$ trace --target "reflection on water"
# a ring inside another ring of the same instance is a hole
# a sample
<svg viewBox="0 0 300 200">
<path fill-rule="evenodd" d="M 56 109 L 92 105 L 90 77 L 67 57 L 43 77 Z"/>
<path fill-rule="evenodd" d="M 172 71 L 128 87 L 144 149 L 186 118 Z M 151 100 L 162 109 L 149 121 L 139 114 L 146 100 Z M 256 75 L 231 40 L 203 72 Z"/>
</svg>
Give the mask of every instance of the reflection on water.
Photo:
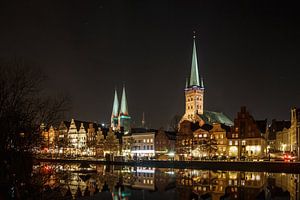
<svg viewBox="0 0 300 200">
<path fill-rule="evenodd" d="M 87 199 L 97 198 L 102 199 L 167 199 L 210 199 L 214 200 L 225 199 L 275 199 L 291 199 L 295 200 L 299 199 L 299 181 L 299 175 L 292 174 L 257 172 L 216 171 L 204 170 L 182 169 L 161 169 L 145 167 L 110 166 L 82 164 L 59 164 L 41 163 L 41 165 L 34 166 L 33 171 L 34 177 L 40 179 L 44 189 L 41 191 L 47 191 L 47 196 L 52 195 L 52 198 Z"/>
</svg>

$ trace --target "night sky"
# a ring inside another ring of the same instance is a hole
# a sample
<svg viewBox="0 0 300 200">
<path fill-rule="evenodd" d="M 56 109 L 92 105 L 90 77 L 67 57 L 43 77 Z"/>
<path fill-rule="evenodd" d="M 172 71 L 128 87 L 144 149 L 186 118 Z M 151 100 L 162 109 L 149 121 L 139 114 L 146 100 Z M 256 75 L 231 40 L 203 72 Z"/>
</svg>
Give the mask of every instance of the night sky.
<svg viewBox="0 0 300 200">
<path fill-rule="evenodd" d="M 114 87 L 118 88 L 120 99 L 123 82 L 126 86 L 129 111 L 137 127 L 141 124 L 142 113 L 145 112 L 146 123 L 153 128 L 167 127 L 173 115 L 184 113 L 184 92 L 185 80 L 190 74 L 193 29 L 198 33 L 196 39 L 199 69 L 204 79 L 205 89 L 205 109 L 224 112 L 233 120 L 242 105 L 248 106 L 255 119 L 289 119 L 289 110 L 291 106 L 300 106 L 299 71 L 299 44 L 300 29 L 299 24 L 299 8 L 290 1 L 281 1 L 277 4 L 273 1 L 186 1 L 132 1 L 110 0 L 52 1 L 28 0 L 24 1 L 2 0 L 0 4 L 0 57 L 21 57 L 35 62 L 42 67 L 49 78 L 46 91 L 51 94 L 55 92 L 69 94 L 72 99 L 72 110 L 66 117 L 89 121 L 109 122 L 112 109 Z"/>
</svg>

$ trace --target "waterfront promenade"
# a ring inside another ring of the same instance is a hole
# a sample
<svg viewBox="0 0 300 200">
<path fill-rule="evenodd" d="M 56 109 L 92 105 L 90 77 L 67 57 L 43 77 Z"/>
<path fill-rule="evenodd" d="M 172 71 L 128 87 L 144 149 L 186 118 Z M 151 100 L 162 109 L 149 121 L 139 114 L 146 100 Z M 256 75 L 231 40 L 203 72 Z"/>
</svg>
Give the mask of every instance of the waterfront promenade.
<svg viewBox="0 0 300 200">
<path fill-rule="evenodd" d="M 161 168 L 168 168 L 191 169 L 218 170 L 233 171 L 259 171 L 263 172 L 286 173 L 300 173 L 300 162 L 280 162 L 258 161 L 257 162 L 251 161 L 252 162 L 246 161 L 163 161 L 155 160 L 133 161 L 108 161 L 93 159 L 86 159 L 80 158 L 76 159 L 44 158 L 35 158 L 35 162 L 46 162 L 69 163 L 81 163 L 94 164 L 113 165 L 136 166 L 152 167 Z"/>
</svg>

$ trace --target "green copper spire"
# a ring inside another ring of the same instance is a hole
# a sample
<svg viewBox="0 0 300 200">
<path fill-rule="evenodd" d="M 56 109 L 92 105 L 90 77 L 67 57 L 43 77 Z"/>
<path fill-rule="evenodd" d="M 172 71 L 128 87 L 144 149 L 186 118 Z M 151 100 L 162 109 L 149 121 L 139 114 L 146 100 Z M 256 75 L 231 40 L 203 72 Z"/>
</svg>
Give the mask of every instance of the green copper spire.
<svg viewBox="0 0 300 200">
<path fill-rule="evenodd" d="M 113 105 L 112 116 L 113 116 L 117 117 L 118 115 L 119 103 L 116 89 L 115 88 L 114 100 Z"/>
<path fill-rule="evenodd" d="M 126 95 L 125 89 L 125 85 L 124 84 L 123 89 L 122 95 L 121 102 L 120 114 L 127 115 L 128 115 L 128 109 Z"/>
<path fill-rule="evenodd" d="M 197 57 L 195 41 L 195 34 L 193 37 L 193 46 L 192 63 L 191 69 L 190 84 L 188 85 L 193 86 L 200 86 L 199 76 L 198 69 Z"/>
</svg>

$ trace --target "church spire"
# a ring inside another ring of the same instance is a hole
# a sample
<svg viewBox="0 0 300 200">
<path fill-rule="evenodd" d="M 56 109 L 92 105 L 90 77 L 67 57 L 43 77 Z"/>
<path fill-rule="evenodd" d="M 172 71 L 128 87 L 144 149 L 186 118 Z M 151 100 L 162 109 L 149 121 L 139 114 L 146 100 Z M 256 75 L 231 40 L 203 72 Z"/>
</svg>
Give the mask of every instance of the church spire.
<svg viewBox="0 0 300 200">
<path fill-rule="evenodd" d="M 121 114 L 124 115 L 128 115 L 128 109 L 126 95 L 125 88 L 125 84 L 123 87 L 122 98 L 121 96 L 121 101 L 120 116 Z"/>
<path fill-rule="evenodd" d="M 197 55 L 196 50 L 195 37 L 195 33 L 194 31 L 193 42 L 193 47 L 192 60 L 191 71 L 190 80 L 190 84 L 188 85 L 193 86 L 200 86 L 199 75 L 198 70 Z"/>
<path fill-rule="evenodd" d="M 118 116 L 119 103 L 116 89 L 115 88 L 114 100 L 113 105 L 112 116 L 116 116 L 114 117 Z"/>
</svg>

